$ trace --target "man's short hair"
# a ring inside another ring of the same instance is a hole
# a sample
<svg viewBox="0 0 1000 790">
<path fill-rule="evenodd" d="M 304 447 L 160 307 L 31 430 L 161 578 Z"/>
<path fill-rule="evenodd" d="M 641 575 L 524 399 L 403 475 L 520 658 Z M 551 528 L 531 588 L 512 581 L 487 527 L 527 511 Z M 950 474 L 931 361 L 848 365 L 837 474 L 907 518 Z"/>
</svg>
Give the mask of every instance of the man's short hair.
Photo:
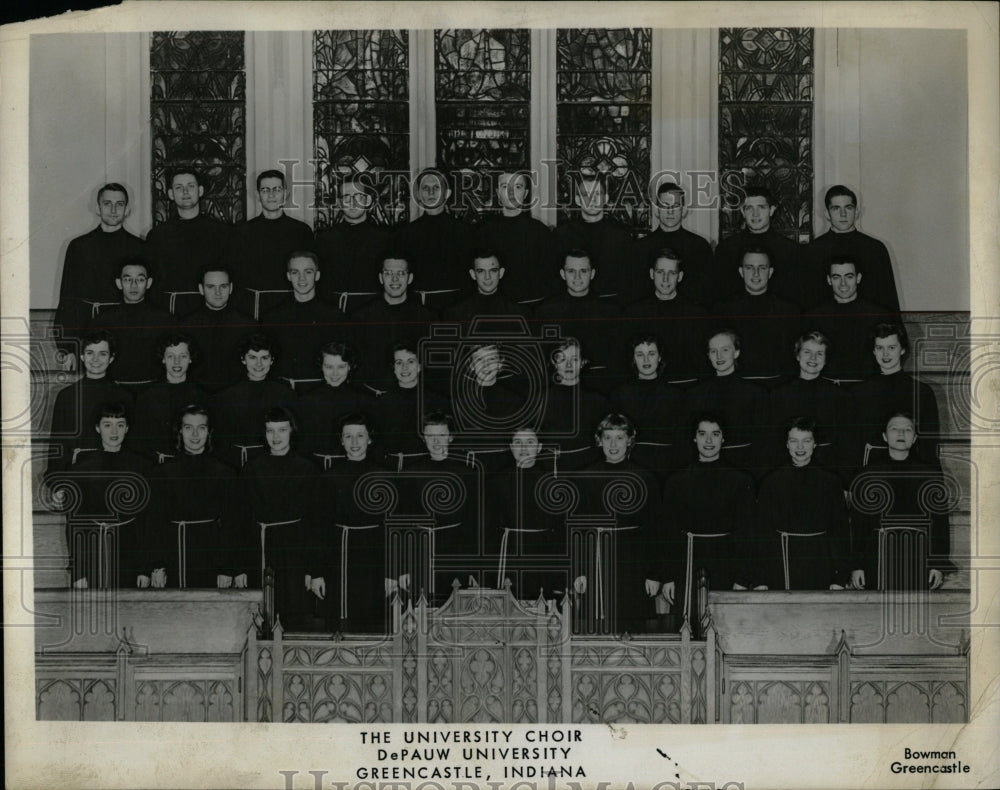
<svg viewBox="0 0 1000 790">
<path fill-rule="evenodd" d="M 726 421 L 719 412 L 705 411 L 697 415 L 691 424 L 691 430 L 692 436 L 696 436 L 699 425 L 704 422 L 717 424 L 724 437 L 727 429 Z"/>
<path fill-rule="evenodd" d="M 413 182 L 414 191 L 418 190 L 421 183 L 426 177 L 433 177 L 437 178 L 445 190 L 450 189 L 449 178 L 443 169 L 435 167 L 427 167 L 418 172 Z"/>
<path fill-rule="evenodd" d="M 814 330 L 802 334 L 797 339 L 794 345 L 794 354 L 797 356 L 806 342 L 812 341 L 820 344 L 829 351 L 831 346 L 828 337 L 820 331 Z"/>
<path fill-rule="evenodd" d="M 299 430 L 298 422 L 293 412 L 285 406 L 274 406 L 265 413 L 263 419 L 263 423 L 273 423 L 288 422 L 291 428 L 291 432 L 293 437 Z"/>
<path fill-rule="evenodd" d="M 172 189 L 173 182 L 178 176 L 185 175 L 190 175 L 195 178 L 196 183 L 199 187 L 203 186 L 201 177 L 196 169 L 191 166 L 178 166 L 169 170 L 167 174 L 167 185 L 168 189 Z"/>
<path fill-rule="evenodd" d="M 117 182 L 108 182 L 100 187 L 97 194 L 97 201 L 100 202 L 104 193 L 113 191 L 123 193 L 125 196 L 126 205 L 129 201 L 129 195 L 127 189 L 121 184 Z"/>
<path fill-rule="evenodd" d="M 909 342 L 908 335 L 905 328 L 901 324 L 893 322 L 885 322 L 874 325 L 869 333 L 870 347 L 874 350 L 874 344 L 876 339 L 884 339 L 896 334 L 900 344 L 901 348 L 908 353 L 909 351 Z"/>
<path fill-rule="evenodd" d="M 512 180 L 523 177 L 525 182 L 525 196 L 530 199 L 532 192 L 532 171 L 525 169 L 500 169 L 496 174 L 496 189 L 499 189 L 499 176 L 510 173 Z"/>
<path fill-rule="evenodd" d="M 200 350 L 192 337 L 182 332 L 170 332 L 159 337 L 155 346 L 155 352 L 157 363 L 161 362 L 167 348 L 183 344 L 187 346 L 190 358 L 190 365 L 195 366 L 200 359 Z"/>
<path fill-rule="evenodd" d="M 286 185 L 284 173 L 282 171 L 275 169 L 269 169 L 262 172 L 257 176 L 256 183 L 256 190 L 260 190 L 262 181 L 269 178 L 275 178 L 280 180 L 283 188 Z"/>
<path fill-rule="evenodd" d="M 573 182 L 574 190 L 579 191 L 584 184 L 598 184 L 605 193 L 607 193 L 607 179 L 605 174 L 600 171 L 590 171 L 586 172 L 578 171 L 573 175 Z"/>
<path fill-rule="evenodd" d="M 658 260 L 663 259 L 671 260 L 677 262 L 677 272 L 683 271 L 683 258 L 677 251 L 672 248 L 666 247 L 657 250 L 651 258 L 649 265 L 649 269 L 654 269 Z"/>
<path fill-rule="evenodd" d="M 374 425 L 372 419 L 366 414 L 359 412 L 355 412 L 345 415 L 339 422 L 338 429 L 341 433 L 346 426 L 351 425 L 363 425 L 367 430 L 370 438 L 374 437 Z"/>
<path fill-rule="evenodd" d="M 206 274 L 213 272 L 224 272 L 232 283 L 233 279 L 233 270 L 231 264 L 220 262 L 202 264 L 199 268 L 199 283 L 203 284 Z"/>
<path fill-rule="evenodd" d="M 503 261 L 499 252 L 493 247 L 477 247 L 472 253 L 470 265 L 470 269 L 473 268 L 476 260 L 483 260 L 492 258 L 496 259 L 501 267 L 503 267 Z"/>
<path fill-rule="evenodd" d="M 708 349 L 708 345 L 713 338 L 721 335 L 728 336 L 735 350 L 741 350 L 741 339 L 739 334 L 736 330 L 726 327 L 711 332 L 706 339 L 706 350 Z"/>
<path fill-rule="evenodd" d="M 318 356 L 318 363 L 322 367 L 324 355 L 339 356 L 349 365 L 349 369 L 348 379 L 352 378 L 360 365 L 360 361 L 356 352 L 350 344 L 340 341 L 332 341 L 327 343 L 322 347 Z"/>
<path fill-rule="evenodd" d="M 630 439 L 636 437 L 636 429 L 634 424 L 626 415 L 619 413 L 609 413 L 599 422 L 595 430 L 595 436 L 599 441 L 604 431 L 609 430 L 624 430 Z"/>
<path fill-rule="evenodd" d="M 148 258 L 141 255 L 129 255 L 121 260 L 117 268 L 116 278 L 120 279 L 121 275 L 126 267 L 133 266 L 142 267 L 145 271 L 147 279 L 155 279 L 155 275 L 153 262 Z"/>
<path fill-rule="evenodd" d="M 843 255 L 836 255 L 829 258 L 827 264 L 827 273 L 829 273 L 834 265 L 853 265 L 856 273 L 860 270 L 857 262 L 853 256 Z"/>
<path fill-rule="evenodd" d="M 116 350 L 116 341 L 114 335 L 110 331 L 103 329 L 89 331 L 83 335 L 81 342 L 81 354 L 88 346 L 95 345 L 105 342 L 108 344 L 109 352 L 113 357 Z"/>
<path fill-rule="evenodd" d="M 742 245 L 740 252 L 740 263 L 741 267 L 746 256 L 752 254 L 764 255 L 768 260 L 769 266 L 773 266 L 770 253 L 767 248 L 767 247 L 761 244 L 751 244 Z"/>
<path fill-rule="evenodd" d="M 119 401 L 101 402 L 94 410 L 94 425 L 98 427 L 102 419 L 110 418 L 115 419 L 123 418 L 127 421 L 129 418 L 127 405 L 123 402 Z"/>
<path fill-rule="evenodd" d="M 686 194 L 683 187 L 674 182 L 665 181 L 660 183 L 656 191 L 656 197 L 658 198 L 667 193 L 674 192 L 681 195 L 681 200 L 682 206 L 686 200 Z"/>
<path fill-rule="evenodd" d="M 889 423 L 890 422 L 897 417 L 902 417 L 908 420 L 913 426 L 915 432 L 917 423 L 912 412 L 904 410 L 895 410 L 886 417 L 884 421 L 884 427 L 887 428 Z"/>
<path fill-rule="evenodd" d="M 754 197 L 763 197 L 767 203 L 769 207 L 776 205 L 775 199 L 773 193 L 770 188 L 762 184 L 751 184 L 744 187 L 744 199 Z"/>
<path fill-rule="evenodd" d="M 239 349 L 239 357 L 242 359 L 245 355 L 251 351 L 267 351 L 271 353 L 272 358 L 277 358 L 277 344 L 275 340 L 265 333 L 259 332 L 253 332 L 245 337 L 240 344 Z"/>
<path fill-rule="evenodd" d="M 183 422 L 183 418 L 190 415 L 197 416 L 205 416 L 207 420 L 208 434 L 205 451 L 211 453 L 213 449 L 212 441 L 213 435 L 211 414 L 205 406 L 200 404 L 189 404 L 181 409 L 177 414 L 173 424 L 176 441 L 175 448 L 178 452 L 183 450 L 183 437 L 182 432 Z"/>
<path fill-rule="evenodd" d="M 797 430 L 810 433 L 813 437 L 814 441 L 817 441 L 817 424 L 814 419 L 807 417 L 799 416 L 788 420 L 785 425 L 785 435 L 786 439 L 792 430 Z"/>
<path fill-rule="evenodd" d="M 320 261 L 318 255 L 311 250 L 295 250 L 288 254 L 285 261 L 286 268 L 291 261 L 298 258 L 305 258 L 311 260 L 318 271 L 320 268 Z"/>
<path fill-rule="evenodd" d="M 853 205 L 857 206 L 857 197 L 854 191 L 843 185 L 838 184 L 831 187 L 826 191 L 824 198 L 824 203 L 827 210 L 829 210 L 832 198 L 844 196 L 849 197 Z"/>
<path fill-rule="evenodd" d="M 450 416 L 440 411 L 434 411 L 424 415 L 421 421 L 421 432 L 430 426 L 439 425 L 447 427 L 450 433 L 452 430 L 452 421 Z"/>
<path fill-rule="evenodd" d="M 562 266 L 563 268 L 569 258 L 582 258 L 587 260 L 589 265 L 594 268 L 593 260 L 591 254 L 587 251 L 581 248 L 572 248 L 564 254 Z"/>
<path fill-rule="evenodd" d="M 380 264 L 384 266 L 385 262 L 389 260 L 396 260 L 403 261 L 406 265 L 408 273 L 413 273 L 413 263 L 409 252 L 401 249 L 387 249 L 381 256 Z"/>
</svg>

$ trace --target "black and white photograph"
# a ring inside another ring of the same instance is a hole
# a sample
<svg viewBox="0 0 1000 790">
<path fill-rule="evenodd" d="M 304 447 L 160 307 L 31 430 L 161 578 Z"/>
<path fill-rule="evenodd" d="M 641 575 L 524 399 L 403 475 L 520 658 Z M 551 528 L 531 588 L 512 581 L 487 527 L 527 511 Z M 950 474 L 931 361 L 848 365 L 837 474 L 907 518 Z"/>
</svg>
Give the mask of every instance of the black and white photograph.
<svg viewBox="0 0 1000 790">
<path fill-rule="evenodd" d="M 6 741 L 9 787 L 526 788 L 990 787 L 997 782 L 996 471 L 1000 455 L 997 8 L 988 4 L 724 4 L 136 3 L 0 28 L 3 415 Z"/>
</svg>

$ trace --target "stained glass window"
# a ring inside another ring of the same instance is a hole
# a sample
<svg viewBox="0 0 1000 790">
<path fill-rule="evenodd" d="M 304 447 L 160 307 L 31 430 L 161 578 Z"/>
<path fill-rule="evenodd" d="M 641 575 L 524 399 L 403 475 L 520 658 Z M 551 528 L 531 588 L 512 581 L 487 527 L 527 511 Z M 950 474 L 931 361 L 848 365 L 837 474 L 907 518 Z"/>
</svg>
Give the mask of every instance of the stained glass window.
<svg viewBox="0 0 1000 790">
<path fill-rule="evenodd" d="M 803 243 L 811 238 L 813 177 L 812 158 L 813 86 L 814 79 L 813 32 L 811 28 L 724 28 L 720 30 L 719 89 L 719 163 L 723 199 L 720 212 L 720 232 L 723 237 L 737 232 L 743 223 L 739 210 L 742 185 L 753 183 L 767 185 L 776 196 L 778 208 L 772 220 L 772 228 Z"/>
<path fill-rule="evenodd" d="M 651 109 L 651 28 L 629 28 L 625 29 L 561 29 L 557 31 L 557 136 L 559 220 L 563 221 L 569 216 L 565 209 L 572 205 L 572 178 L 575 173 L 604 172 L 608 184 L 609 212 L 633 229 L 648 229 L 650 216 L 647 189 L 650 176 Z"/>
<path fill-rule="evenodd" d="M 408 33 L 404 30 L 340 30 L 336 31 L 316 31 L 314 35 L 314 125 L 316 172 L 316 228 L 328 227 L 335 219 L 335 183 L 338 176 L 361 176 L 379 195 L 371 215 L 373 220 L 382 224 L 406 223 L 408 216 L 409 132 L 409 70 Z"/>
<path fill-rule="evenodd" d="M 227 222 L 235 223 L 245 218 L 246 192 L 246 109 L 244 33 L 239 31 L 152 32 L 150 54 L 151 86 L 153 223 L 158 224 L 172 217 L 173 208 L 167 194 L 167 173 L 178 166 L 191 166 L 199 173 L 204 191 L 201 210 Z"/>
<path fill-rule="evenodd" d="M 502 170 L 528 168 L 530 163 L 530 31 L 525 29 L 448 29 L 435 31 L 435 92 L 438 166 L 455 173 L 453 203 L 457 212 L 464 215 L 485 213 L 491 205 L 495 175 Z"/>
</svg>

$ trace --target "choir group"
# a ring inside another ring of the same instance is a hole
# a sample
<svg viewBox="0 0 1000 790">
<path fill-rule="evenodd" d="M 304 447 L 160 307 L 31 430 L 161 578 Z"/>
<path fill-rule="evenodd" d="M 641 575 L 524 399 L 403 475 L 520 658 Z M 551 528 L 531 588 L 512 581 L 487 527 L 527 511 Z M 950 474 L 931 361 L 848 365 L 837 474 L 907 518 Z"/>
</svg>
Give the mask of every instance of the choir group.
<svg viewBox="0 0 1000 790">
<path fill-rule="evenodd" d="M 741 199 L 745 228 L 716 246 L 681 226 L 688 210 L 683 187 L 667 181 L 655 189 L 656 229 L 638 239 L 608 214 L 604 179 L 584 174 L 574 180 L 574 218 L 553 229 L 530 216 L 532 178 L 526 171 L 495 174 L 496 212 L 474 225 L 451 215 L 448 175 L 427 169 L 411 182 L 420 217 L 394 230 L 371 219 L 377 197 L 368 183 L 347 177 L 336 184 L 338 223 L 318 233 L 284 213 L 287 186 L 282 172 L 268 169 L 256 179 L 261 214 L 233 228 L 205 214 L 198 173 L 179 168 L 167 181 L 177 216 L 156 226 L 144 241 L 123 229 L 130 205 L 125 187 L 109 182 L 97 194 L 98 228 L 69 242 L 56 320 L 63 365 L 83 375 L 57 395 L 51 423 L 48 488 L 53 506 L 66 511 L 73 586 L 271 587 L 284 628 L 381 632 L 394 596 L 444 603 L 453 585 L 510 586 L 518 598 L 573 601 L 578 631 L 612 633 L 658 630 L 666 612 L 689 614 L 696 580 L 703 571 L 712 589 L 805 589 L 937 587 L 950 569 L 948 517 L 928 509 L 928 489 L 940 484 L 938 407 L 932 389 L 903 371 L 909 349 L 887 247 L 857 229 L 858 199 L 850 189 L 835 185 L 824 196 L 830 230 L 803 246 L 774 231 L 775 200 L 766 188 L 746 187 Z"/>
</svg>

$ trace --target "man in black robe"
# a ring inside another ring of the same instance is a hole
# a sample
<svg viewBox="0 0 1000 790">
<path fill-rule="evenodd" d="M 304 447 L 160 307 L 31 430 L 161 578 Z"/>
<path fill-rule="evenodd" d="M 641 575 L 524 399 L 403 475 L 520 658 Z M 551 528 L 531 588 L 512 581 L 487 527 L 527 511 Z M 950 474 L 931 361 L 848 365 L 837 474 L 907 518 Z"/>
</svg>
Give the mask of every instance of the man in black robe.
<svg viewBox="0 0 1000 790">
<path fill-rule="evenodd" d="M 741 374 L 746 378 L 772 381 L 789 372 L 789 354 L 797 332 L 799 311 L 795 304 L 779 297 L 769 286 L 774 271 L 767 249 L 762 245 L 744 248 L 740 266 L 734 273 L 741 277 L 744 287 L 740 295 L 716 304 L 714 311 L 727 326 L 732 326 L 740 335 L 742 343 Z"/>
<path fill-rule="evenodd" d="M 486 317 L 493 319 L 504 317 L 527 319 L 530 310 L 509 298 L 500 283 L 505 281 L 506 268 L 497 251 L 491 249 L 483 248 L 473 252 L 469 275 L 475 283 L 476 291 L 466 298 L 444 310 L 442 316 L 445 321 L 461 322 L 464 330 L 468 331 L 471 322 L 480 317 Z"/>
<path fill-rule="evenodd" d="M 772 289 L 776 295 L 795 304 L 800 309 L 810 307 L 808 295 L 805 290 L 806 268 L 801 260 L 803 251 L 799 244 L 781 235 L 771 227 L 771 220 L 777 208 L 771 191 L 767 187 L 749 186 L 745 189 L 745 195 L 741 209 L 746 227 L 736 234 L 720 241 L 715 251 L 712 274 L 710 278 L 716 301 L 722 301 L 740 294 L 739 282 L 732 276 L 742 265 L 744 251 L 749 247 L 764 248 L 774 272 Z"/>
<path fill-rule="evenodd" d="M 866 285 L 862 287 L 862 276 L 859 272 L 857 264 L 851 257 L 834 257 L 829 259 L 826 281 L 833 294 L 805 314 L 802 320 L 804 329 L 817 329 L 829 338 L 833 350 L 827 362 L 825 376 L 841 382 L 856 382 L 871 377 L 878 370 L 871 354 L 870 335 L 872 327 L 880 323 L 899 321 L 899 317 L 887 308 L 859 297 L 859 290 L 867 291 Z"/>
<path fill-rule="evenodd" d="M 694 303 L 709 304 L 715 299 L 714 289 L 709 275 L 712 270 L 713 251 L 708 240 L 684 228 L 682 223 L 688 212 L 685 193 L 681 186 L 672 182 L 663 182 L 658 186 L 653 210 L 657 228 L 634 243 L 631 263 L 632 269 L 623 289 L 627 299 L 624 305 L 647 297 L 642 269 L 649 262 L 655 263 L 661 250 L 668 249 L 675 252 L 677 259 L 684 262 L 683 275 L 678 274 L 676 285 L 682 297 Z"/>
<path fill-rule="evenodd" d="M 142 256 L 143 242 L 139 237 L 125 230 L 124 221 L 129 215 L 129 197 L 126 189 L 121 183 L 105 183 L 98 191 L 96 211 L 100 224 L 88 233 L 71 240 L 67 248 L 60 280 L 59 300 L 54 325 L 62 328 L 63 336 L 57 347 L 64 356 L 63 369 L 74 370 L 78 352 L 71 340 L 80 337 L 102 306 L 115 306 L 120 300 L 120 295 L 114 285 L 114 279 L 119 274 L 123 260 Z"/>
<path fill-rule="evenodd" d="M 551 229 L 543 222 L 532 217 L 527 207 L 530 201 L 533 184 L 531 174 L 526 171 L 505 171 L 498 174 L 496 194 L 501 211 L 486 218 L 475 229 L 474 233 L 477 246 L 495 250 L 505 269 L 504 290 L 511 299 L 522 304 L 536 303 L 546 297 L 553 284 L 551 267 L 552 255 L 550 248 L 552 241 Z"/>
<path fill-rule="evenodd" d="M 338 304 L 346 313 L 351 313 L 380 294 L 376 279 L 385 252 L 391 245 L 392 231 L 389 226 L 376 222 L 371 215 L 371 210 L 375 205 L 374 189 L 360 179 L 344 179 L 335 181 L 337 208 L 337 218 L 334 224 L 316 234 L 316 249 L 322 268 L 326 274 L 320 284 L 320 294 L 327 301 Z"/>
<path fill-rule="evenodd" d="M 103 309 L 93 322 L 93 327 L 113 332 L 117 341 L 115 360 L 111 372 L 116 381 L 139 390 L 160 376 L 160 364 L 155 355 L 156 344 L 161 336 L 176 329 L 177 322 L 173 315 L 157 306 L 146 296 L 154 281 L 153 268 L 144 258 L 132 258 L 124 261 L 115 282 L 122 299 L 117 306 Z"/>
<path fill-rule="evenodd" d="M 785 433 L 788 460 L 762 480 L 758 500 L 757 538 L 755 547 L 756 565 L 749 574 L 755 587 L 766 586 L 771 589 L 842 589 L 848 585 L 854 568 L 851 564 L 847 509 L 841 479 L 815 463 L 813 454 L 816 447 L 815 424 L 809 418 L 799 417 L 790 422 Z"/>
<path fill-rule="evenodd" d="M 146 238 L 146 253 L 160 278 L 157 300 L 176 315 L 184 315 L 197 303 L 197 287 L 202 266 L 223 263 L 232 250 L 233 227 L 202 212 L 200 202 L 205 192 L 197 173 L 189 168 L 181 167 L 168 174 L 168 196 L 176 208 L 176 216 L 153 228 Z"/>
<path fill-rule="evenodd" d="M 284 174 L 280 170 L 270 169 L 262 172 L 256 179 L 257 195 L 262 210 L 259 215 L 238 225 L 233 233 L 235 242 L 230 261 L 242 292 L 237 302 L 243 312 L 251 313 L 256 317 L 262 316 L 280 303 L 282 294 L 257 294 L 261 291 L 274 291 L 287 292 L 289 287 L 286 278 L 286 264 L 289 253 L 298 250 L 307 250 L 313 247 L 312 229 L 305 223 L 289 216 L 283 211 L 287 192 Z"/>
<path fill-rule="evenodd" d="M 663 377 L 669 382 L 689 384 L 709 373 L 703 350 L 703 339 L 709 317 L 705 309 L 685 295 L 690 290 L 679 287 L 687 280 L 688 270 L 681 253 L 671 248 L 657 248 L 650 253 L 649 279 L 653 282 L 653 293 L 625 308 L 623 320 L 623 333 L 656 335 L 662 339 L 661 356 L 663 363 Z"/>
<path fill-rule="evenodd" d="M 272 334 L 282 351 L 276 365 L 276 375 L 286 380 L 297 390 L 315 385 L 318 380 L 316 365 L 320 349 L 331 340 L 350 342 L 353 338 L 345 314 L 337 307 L 322 300 L 317 294 L 317 284 L 321 278 L 317 254 L 307 250 L 296 250 L 289 254 L 286 264 L 286 278 L 292 287 L 292 294 L 264 316 L 261 323 Z"/>
<path fill-rule="evenodd" d="M 236 383 L 246 373 L 240 358 L 239 347 L 244 338 L 256 330 L 257 324 L 250 316 L 235 309 L 232 296 L 234 285 L 230 268 L 224 265 L 215 265 L 204 268 L 198 288 L 204 302 L 193 312 L 184 317 L 180 323 L 182 328 L 193 340 L 200 352 L 194 371 L 207 390 L 214 392 Z"/>
<path fill-rule="evenodd" d="M 809 270 L 808 291 L 815 305 L 825 297 L 824 281 L 827 275 L 830 261 L 834 258 L 848 258 L 856 264 L 859 278 L 865 278 L 865 295 L 874 303 L 883 306 L 893 313 L 899 313 L 900 305 L 892 265 L 888 251 L 884 243 L 858 230 L 856 224 L 859 215 L 857 195 L 844 185 L 836 185 L 827 190 L 824 201 L 831 228 L 811 241 L 805 251 Z"/>
</svg>

